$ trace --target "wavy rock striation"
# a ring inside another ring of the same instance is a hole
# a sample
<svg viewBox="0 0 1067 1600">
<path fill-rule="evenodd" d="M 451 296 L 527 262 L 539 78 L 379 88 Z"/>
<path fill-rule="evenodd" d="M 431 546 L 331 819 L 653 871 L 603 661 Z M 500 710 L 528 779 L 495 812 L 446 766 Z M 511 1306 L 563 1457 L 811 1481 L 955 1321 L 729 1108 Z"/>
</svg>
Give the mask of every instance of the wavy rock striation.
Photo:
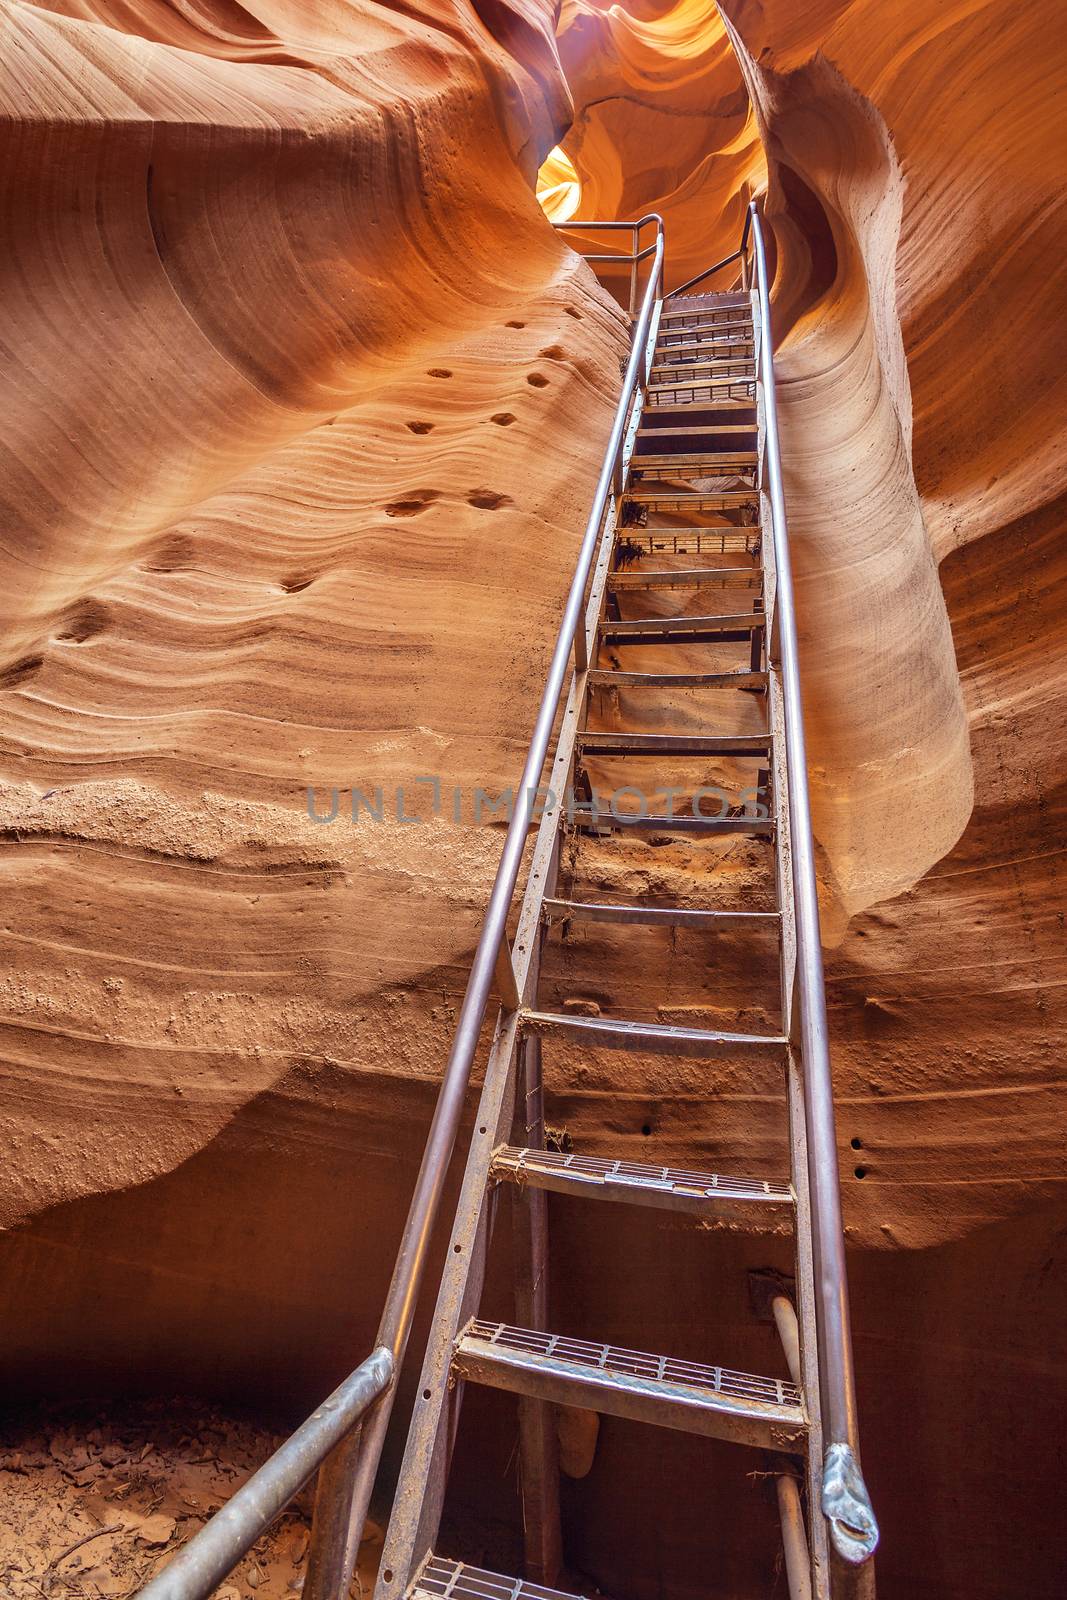
<svg viewBox="0 0 1067 1600">
<path fill-rule="evenodd" d="M 134 1186 L 178 1166 L 293 1069 L 434 1079 L 497 850 L 493 828 L 472 814 L 473 789 L 515 781 L 618 383 L 621 317 L 542 220 L 532 178 L 569 112 L 547 5 L 426 6 L 411 13 L 353 4 L 99 4 L 0 6 L 0 103 L 11 128 L 0 209 L 6 298 L 2 494 L 4 939 L 1 1217 L 7 1224 L 78 1195 Z M 304 797 L 355 784 L 385 813 L 316 825 Z M 423 824 L 398 820 L 397 787 Z"/>
</svg>

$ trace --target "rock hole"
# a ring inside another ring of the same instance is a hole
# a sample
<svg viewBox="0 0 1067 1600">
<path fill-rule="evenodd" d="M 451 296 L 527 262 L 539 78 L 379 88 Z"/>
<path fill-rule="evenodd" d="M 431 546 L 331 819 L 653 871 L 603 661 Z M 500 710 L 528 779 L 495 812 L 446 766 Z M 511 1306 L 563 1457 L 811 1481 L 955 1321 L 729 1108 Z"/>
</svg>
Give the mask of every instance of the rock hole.
<svg viewBox="0 0 1067 1600">
<path fill-rule="evenodd" d="M 172 535 L 162 541 L 157 549 L 145 559 L 144 566 L 147 571 L 168 572 L 187 569 L 193 565 L 194 549 L 192 540 L 184 535 Z"/>
<path fill-rule="evenodd" d="M 426 510 L 439 496 L 439 491 L 433 490 L 419 491 L 407 498 L 388 503 L 385 507 L 386 516 L 395 517 L 408 517 L 417 515 Z"/>
<path fill-rule="evenodd" d="M 97 601 L 88 599 L 77 604 L 69 610 L 61 623 L 56 635 L 57 641 L 68 643 L 83 643 L 103 631 L 110 621 L 110 614 L 107 607 Z"/>
<path fill-rule="evenodd" d="M 566 358 L 566 352 L 563 347 L 557 344 L 553 344 L 543 349 L 538 353 L 540 357 L 557 361 Z"/>
<path fill-rule="evenodd" d="M 565 310 L 566 314 L 576 320 L 582 320 L 582 314 L 575 307 L 566 307 Z"/>
<path fill-rule="evenodd" d="M 406 422 L 406 427 L 413 433 L 419 435 L 423 435 L 427 434 L 433 430 L 434 424 L 430 422 L 421 420 L 415 420 Z"/>
<path fill-rule="evenodd" d="M 22 658 L 0 671 L 0 689 L 9 689 L 17 687 L 35 676 L 43 664 L 44 656 L 39 654 Z"/>
<path fill-rule="evenodd" d="M 517 420 L 514 414 L 507 412 L 501 412 L 492 415 L 490 420 L 497 425 L 504 427 L 509 426 Z"/>
<path fill-rule="evenodd" d="M 486 490 L 475 490 L 470 493 L 467 498 L 470 505 L 479 509 L 494 510 L 514 503 L 510 496 L 492 491 Z"/>
<path fill-rule="evenodd" d="M 862 1140 L 858 1137 L 853 1137 L 850 1142 L 852 1150 L 861 1150 L 863 1146 Z"/>
<path fill-rule="evenodd" d="M 293 594 L 301 592 L 309 587 L 314 580 L 312 576 L 302 576 L 298 575 L 281 580 L 281 587 L 285 593 Z"/>
<path fill-rule="evenodd" d="M 867 1175 L 868 1169 L 863 1166 L 857 1166 L 854 1170 L 854 1174 L 857 1179 L 864 1179 Z"/>
<path fill-rule="evenodd" d="M 438 368 L 428 369 L 427 375 L 439 379 L 448 379 L 454 375 L 450 369 Z"/>
<path fill-rule="evenodd" d="M 527 375 L 527 383 L 536 388 L 542 388 L 547 387 L 549 383 L 549 379 L 539 373 L 535 372 Z"/>
<path fill-rule="evenodd" d="M 524 322 L 516 320 L 511 320 L 506 323 L 507 328 L 522 329 L 526 326 Z"/>
<path fill-rule="evenodd" d="M 652 1130 L 651 1125 L 647 1123 L 642 1125 L 641 1132 L 644 1137 L 648 1137 L 651 1136 Z"/>
</svg>

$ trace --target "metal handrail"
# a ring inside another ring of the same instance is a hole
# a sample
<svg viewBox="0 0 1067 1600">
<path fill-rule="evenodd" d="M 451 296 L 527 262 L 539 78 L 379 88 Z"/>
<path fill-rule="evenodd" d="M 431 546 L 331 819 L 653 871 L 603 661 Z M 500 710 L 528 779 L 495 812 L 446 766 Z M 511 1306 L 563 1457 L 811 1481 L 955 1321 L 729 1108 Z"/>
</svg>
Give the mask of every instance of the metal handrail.
<svg viewBox="0 0 1067 1600">
<path fill-rule="evenodd" d="M 643 249 L 639 248 L 641 230 L 647 226 L 656 225 L 658 241 L 663 236 L 663 222 L 658 213 L 649 213 L 634 221 L 597 221 L 585 219 L 571 219 L 551 224 L 558 231 L 630 231 L 632 236 L 632 249 L 631 253 L 605 254 L 578 251 L 587 262 L 599 265 L 631 265 L 629 311 L 631 318 L 636 316 L 637 306 L 638 264 L 655 252 L 656 243 Z"/>
<path fill-rule="evenodd" d="M 137 1600 L 204 1600 L 228 1574 L 315 1473 L 330 1450 L 345 1437 L 380 1396 L 393 1385 L 396 1369 L 392 1352 L 379 1346 L 310 1416 L 149 1583 L 138 1594 Z"/>
<path fill-rule="evenodd" d="M 482 927 L 379 1326 L 375 1351 L 140 1592 L 137 1600 L 204 1600 L 268 1527 L 291 1497 L 320 1469 L 314 1531 L 303 1600 L 332 1600 L 348 1591 L 409 1335 L 434 1227 L 463 1112 L 477 1046 L 495 975 L 505 1009 L 515 1009 L 520 1000 L 505 932 L 571 655 L 576 673 L 589 665 L 583 603 L 605 516 L 619 478 L 626 432 L 636 395 L 648 378 L 647 347 L 654 309 L 663 296 L 664 234 L 662 218 L 653 214 L 636 223 L 595 224 L 614 229 L 656 225 L 653 263 L 632 337 L 632 347 L 611 432 L 563 614 L 520 785 Z"/>
<path fill-rule="evenodd" d="M 858 1463 L 854 1368 L 849 1324 L 847 1282 L 814 850 L 811 820 L 794 601 L 774 377 L 769 284 L 763 229 L 756 201 L 749 205 L 738 255 L 743 257 L 751 231 L 760 314 L 760 369 L 764 397 L 766 486 L 770 503 L 776 578 L 773 628 L 767 651 L 777 653 L 783 697 L 792 879 L 796 929 L 796 977 L 808 1163 L 818 1360 L 826 1448 L 822 1487 L 822 1509 L 830 1523 L 834 1546 L 846 1560 L 858 1564 L 869 1559 L 878 1541 L 878 1528 Z"/>
</svg>

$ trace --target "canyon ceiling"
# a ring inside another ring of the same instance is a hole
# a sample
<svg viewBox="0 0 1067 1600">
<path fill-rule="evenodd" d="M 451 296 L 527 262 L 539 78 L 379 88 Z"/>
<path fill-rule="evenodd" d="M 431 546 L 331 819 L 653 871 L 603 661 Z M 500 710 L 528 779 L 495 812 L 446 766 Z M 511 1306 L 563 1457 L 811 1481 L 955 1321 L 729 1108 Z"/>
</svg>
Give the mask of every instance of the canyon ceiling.
<svg viewBox="0 0 1067 1600">
<path fill-rule="evenodd" d="M 785 0 L 604 4 L 583 0 L 286 0 L 0 0 L 3 340 L 0 446 L 2 949 L 0 1239 L 4 1363 L 12 1390 L 194 1392 L 290 1407 L 294 1418 L 368 1350 L 503 833 L 469 798 L 516 781 L 617 395 L 626 318 L 546 221 L 533 190 L 539 166 L 561 144 L 580 185 L 582 216 L 663 215 L 675 285 L 734 248 L 749 197 L 763 193 L 776 241 L 777 368 L 800 625 L 866 1472 L 884 1526 L 879 1585 L 886 1596 L 1051 1597 L 1067 1575 L 1055 1527 L 1056 1409 L 1064 1394 L 1064 709 L 1065 267 L 1066 38 L 1056 5 Z M 642 1600 L 686 1585 L 695 1519 L 605 1432 L 603 1459 L 568 1504 L 583 1566 L 607 1592 Z M 640 1153 L 651 1124 L 664 1161 L 756 1168 L 766 1135 L 734 1104 L 703 1120 L 679 1083 L 649 1080 L 624 1056 L 590 1092 L 579 1061 L 559 1061 L 552 1112 L 589 1148 L 610 1116 L 613 1153 Z M 574 1312 L 610 1300 L 612 1337 L 627 1343 L 626 1275 L 662 1272 L 648 1221 L 621 1219 L 607 1241 L 569 1213 L 561 1244 Z M 636 971 L 595 940 L 557 980 L 654 1009 L 670 961 L 714 1004 L 716 977 L 699 945 L 675 951 L 650 936 Z M 713 1360 L 745 1348 L 744 1247 L 733 1235 L 692 1236 L 693 1319 L 726 1319 Z M 745 1595 L 761 1570 L 742 1484 L 716 1501 L 739 1530 L 737 1559 L 704 1594 Z M 699 851 L 633 849 L 628 889 L 668 875 L 699 904 Z M 309 818 L 308 785 L 325 812 L 331 787 L 384 791 L 384 821 Z M 498 1414 L 472 1406 L 468 1479 L 511 1448 Z M 611 1494 L 643 1506 L 614 1546 Z"/>
</svg>

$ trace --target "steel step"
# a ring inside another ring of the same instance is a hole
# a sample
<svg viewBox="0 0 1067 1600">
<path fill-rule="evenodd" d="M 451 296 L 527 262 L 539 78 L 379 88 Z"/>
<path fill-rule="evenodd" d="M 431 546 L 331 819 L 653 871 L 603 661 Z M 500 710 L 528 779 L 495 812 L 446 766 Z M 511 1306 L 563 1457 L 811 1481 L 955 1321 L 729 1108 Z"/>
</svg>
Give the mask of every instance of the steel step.
<svg viewBox="0 0 1067 1600">
<path fill-rule="evenodd" d="M 661 336 L 652 354 L 653 363 L 661 362 L 665 357 L 700 358 L 710 359 L 755 361 L 755 344 L 753 332 L 709 326 L 705 328 L 693 330 L 678 329 Z"/>
<path fill-rule="evenodd" d="M 735 758 L 755 757 L 767 758 L 771 750 L 772 738 L 771 734 L 741 735 L 686 735 L 586 730 L 577 735 L 575 749 L 589 755 L 604 757 L 669 756 L 689 757 L 712 756 Z"/>
<path fill-rule="evenodd" d="M 660 336 L 660 343 L 665 338 L 673 338 L 686 335 L 703 336 L 712 336 L 717 333 L 741 331 L 742 337 L 746 332 L 750 335 L 755 331 L 751 315 L 743 315 L 707 322 L 669 319 Z"/>
<path fill-rule="evenodd" d="M 743 368 L 747 370 L 730 374 L 739 377 L 753 377 L 755 369 L 755 357 L 749 346 L 723 348 L 721 342 L 715 345 L 667 346 L 658 350 L 650 366 L 650 375 L 681 372 L 698 375 L 708 373 L 714 375 L 732 368 Z"/>
<path fill-rule="evenodd" d="M 651 372 L 664 371 L 674 373 L 682 371 L 688 374 L 707 371 L 716 371 L 729 367 L 739 367 L 754 368 L 755 356 L 739 354 L 732 355 L 726 354 L 705 359 L 665 362 L 654 358 L 651 368 Z M 669 351 L 682 353 L 698 347 L 668 347 Z"/>
<path fill-rule="evenodd" d="M 599 626 L 600 642 L 613 644 L 694 643 L 719 641 L 734 642 L 748 639 L 752 633 L 766 626 L 766 614 L 762 612 L 746 612 L 726 615 L 644 618 L 622 621 L 603 620 Z"/>
<path fill-rule="evenodd" d="M 664 469 L 676 473 L 692 473 L 702 476 L 731 476 L 754 471 L 758 464 L 757 451 L 736 449 L 719 451 L 706 450 L 690 452 L 645 452 L 631 456 L 631 471 L 647 472 L 653 469 Z"/>
<path fill-rule="evenodd" d="M 431 1554 L 426 1559 L 406 1594 L 406 1600 L 579 1600 L 578 1596 Z"/>
<path fill-rule="evenodd" d="M 734 419 L 738 427 L 747 427 L 751 433 L 757 424 L 755 417 L 755 399 L 748 397 L 737 400 L 726 395 L 713 395 L 705 400 L 661 400 L 651 412 L 647 405 L 641 416 L 641 426 L 651 434 L 671 434 L 695 427 L 716 427 L 715 418 Z M 667 384 L 667 389 L 685 389 L 692 384 Z"/>
<path fill-rule="evenodd" d="M 569 1035 L 621 1050 L 707 1058 L 729 1055 L 738 1050 L 768 1051 L 773 1055 L 783 1055 L 787 1042 L 784 1036 L 751 1034 L 706 1030 L 604 1017 L 540 1012 L 524 1009 L 520 1012 L 520 1027 L 528 1033 Z"/>
<path fill-rule="evenodd" d="M 732 435 L 742 435 L 755 438 L 757 430 L 753 421 L 717 425 L 712 423 L 700 425 L 650 426 L 643 420 L 637 434 L 638 441 L 645 439 L 659 439 L 672 436 L 676 433 L 683 437 L 697 439 L 705 436 L 714 437 L 724 437 Z"/>
<path fill-rule="evenodd" d="M 708 373 L 704 376 L 692 367 L 697 364 L 685 362 L 685 365 L 655 366 L 653 373 L 671 374 L 649 382 L 646 394 L 653 395 L 666 394 L 676 389 L 728 389 L 733 386 L 739 389 L 755 389 L 755 373 Z M 734 400 L 734 405 L 756 405 L 752 400 Z M 742 365 L 738 362 L 727 362 L 729 366 Z"/>
<path fill-rule="evenodd" d="M 744 1444 L 793 1451 L 803 1450 L 807 1421 L 799 1392 L 792 1383 L 618 1347 L 473 1318 L 457 1341 L 452 1370 L 459 1378 L 531 1397 Z"/>
<path fill-rule="evenodd" d="M 667 414 L 679 413 L 683 415 L 720 411 L 733 411 L 739 409 L 753 409 L 755 404 L 754 397 L 749 396 L 732 398 L 728 396 L 711 396 L 703 400 L 674 402 L 668 401 L 660 401 L 650 410 L 646 408 L 643 414 L 643 422 L 652 417 L 657 417 Z M 684 384 L 669 384 L 662 387 L 673 392 L 675 388 L 691 386 Z M 751 380 L 741 379 L 741 383 L 753 386 Z"/>
<path fill-rule="evenodd" d="M 566 920 L 634 925 L 682 927 L 711 932 L 727 932 L 748 929 L 778 929 L 781 915 L 776 911 L 742 911 L 697 909 L 663 906 L 640 906 L 594 902 L 579 902 L 547 897 L 543 902 L 543 920 L 549 924 Z"/>
<path fill-rule="evenodd" d="M 686 406 L 695 411 L 706 411 L 709 406 L 755 405 L 755 378 L 731 378 L 728 373 L 721 373 L 713 378 L 679 378 L 674 382 L 658 382 L 649 385 L 645 392 L 651 399 L 651 411 L 646 405 L 645 416 L 654 416 L 666 407 L 675 412 Z M 686 400 L 662 400 L 661 395 L 679 395 L 690 395 Z"/>
<path fill-rule="evenodd" d="M 679 295 L 674 297 L 674 307 L 662 311 L 662 320 L 693 315 L 720 313 L 740 307 L 752 307 L 752 291 L 743 289 L 726 291 L 712 291 L 691 295 Z M 711 303 L 697 304 L 698 301 Z"/>
<path fill-rule="evenodd" d="M 669 673 L 637 672 L 614 669 L 595 669 L 590 672 L 588 681 L 591 688 L 607 688 L 624 689 L 650 687 L 667 688 L 725 687 L 740 690 L 766 690 L 768 679 L 766 672 L 752 672 L 744 669 L 715 673 Z"/>
<path fill-rule="evenodd" d="M 637 504 L 662 510 L 676 506 L 683 510 L 694 511 L 719 511 L 744 508 L 758 509 L 758 492 L 752 487 L 725 490 L 665 489 L 639 483 L 626 491 L 626 498 Z"/>
<path fill-rule="evenodd" d="M 503 1146 L 493 1153 L 490 1176 L 526 1188 L 633 1204 L 710 1218 L 748 1221 L 767 1213 L 793 1212 L 794 1196 L 789 1185 L 765 1181 L 546 1150 Z"/>
<path fill-rule="evenodd" d="M 629 545 L 640 543 L 647 545 L 649 554 L 667 553 L 677 555 L 700 554 L 736 554 L 749 556 L 753 563 L 753 571 L 761 570 L 757 565 L 761 535 L 760 528 L 746 526 L 668 527 L 657 524 L 628 527 L 621 531 L 620 540 Z"/>
<path fill-rule="evenodd" d="M 662 834 L 719 835 L 742 834 L 758 837 L 771 837 L 774 832 L 774 819 L 745 816 L 709 817 L 701 815 L 673 816 L 644 815 L 595 811 L 591 807 L 577 806 L 568 814 L 568 822 L 577 829 L 600 834 L 629 829 Z"/>
<path fill-rule="evenodd" d="M 697 330 L 677 330 L 660 338 L 651 358 L 654 365 L 661 364 L 665 358 L 695 358 L 706 361 L 744 361 L 755 364 L 755 343 L 753 332 L 739 332 L 732 329 L 709 327 Z"/>
<path fill-rule="evenodd" d="M 750 590 L 762 588 L 762 573 L 757 566 L 738 568 L 701 568 L 622 571 L 610 574 L 607 581 L 609 591 L 617 593 L 624 592 L 686 588 L 705 586 L 737 587 Z"/>
</svg>

